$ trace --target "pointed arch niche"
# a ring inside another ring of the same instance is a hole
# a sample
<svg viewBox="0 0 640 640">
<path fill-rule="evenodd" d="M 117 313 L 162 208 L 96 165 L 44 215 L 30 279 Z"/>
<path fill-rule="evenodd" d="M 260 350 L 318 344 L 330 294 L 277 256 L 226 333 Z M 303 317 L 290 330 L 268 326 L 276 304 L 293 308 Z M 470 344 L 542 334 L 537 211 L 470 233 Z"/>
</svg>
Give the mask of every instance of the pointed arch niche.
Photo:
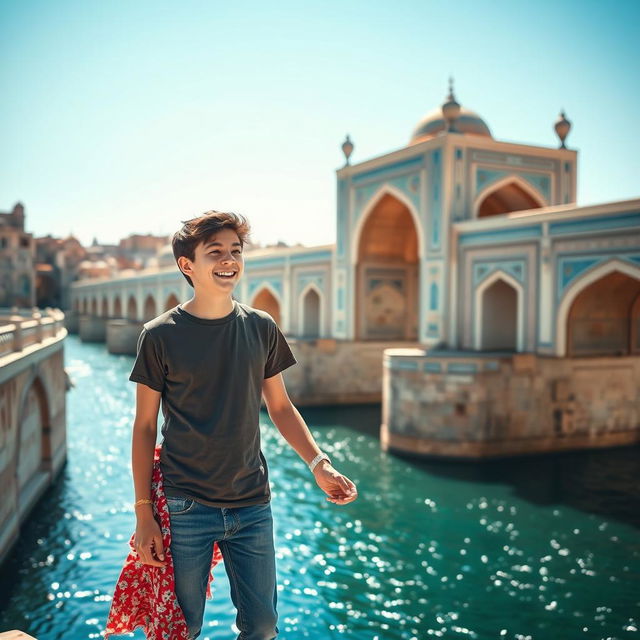
<svg viewBox="0 0 640 640">
<path fill-rule="evenodd" d="M 639 351 L 638 334 L 640 319 L 640 281 L 618 271 L 614 271 L 601 277 L 584 288 L 574 299 L 568 313 L 566 332 L 567 338 L 567 356 L 587 356 L 626 355 Z"/>
<path fill-rule="evenodd" d="M 514 278 L 502 271 L 497 271 L 485 280 L 477 289 L 475 295 L 474 336 L 474 346 L 475 350 L 494 351 L 524 351 L 524 334 L 522 304 L 523 291 L 521 285 Z"/>
<path fill-rule="evenodd" d="M 127 302 L 127 319 L 134 322 L 138 320 L 138 306 L 135 297 L 132 295 L 130 295 Z"/>
<path fill-rule="evenodd" d="M 556 352 L 557 356 L 613 355 L 640 354 L 640 267 L 618 259 L 612 259 L 593 268 L 585 273 L 566 290 L 558 309 L 556 331 Z"/>
<path fill-rule="evenodd" d="M 144 320 L 147 321 L 154 318 L 158 315 L 156 309 L 156 303 L 154 298 L 150 293 L 145 299 L 143 308 Z"/>
<path fill-rule="evenodd" d="M 323 311 L 324 307 L 321 293 L 313 283 L 309 283 L 302 292 L 299 299 L 298 315 L 299 321 L 299 336 L 306 338 L 318 338 L 321 334 L 321 328 L 324 324 L 323 315 Z"/>
<path fill-rule="evenodd" d="M 250 306 L 267 311 L 273 318 L 279 327 L 281 324 L 281 306 L 278 299 L 268 286 L 263 285 L 254 297 Z"/>
<path fill-rule="evenodd" d="M 173 294 L 170 294 L 166 300 L 164 307 L 164 311 L 166 311 L 175 307 L 179 304 L 179 301 L 176 295 L 172 293 Z"/>
<path fill-rule="evenodd" d="M 42 469 L 43 459 L 51 459 L 51 452 L 49 410 L 48 396 L 44 385 L 39 376 L 34 378 L 24 393 L 21 403 L 19 424 L 17 437 L 19 444 L 17 448 L 16 479 L 19 493 L 23 491 L 36 473 Z"/>
<path fill-rule="evenodd" d="M 414 341 L 418 339 L 419 297 L 419 263 L 420 257 L 419 226 L 417 213 L 405 199 L 390 190 L 379 193 L 373 205 L 364 210 L 354 238 L 355 247 L 352 254 L 354 258 L 355 292 L 354 318 L 355 322 L 354 340 L 403 340 Z"/>
<path fill-rule="evenodd" d="M 517 177 L 512 176 L 503 179 L 489 186 L 480 193 L 476 199 L 474 207 L 474 218 L 483 218 L 518 211 L 539 208 L 546 206 L 544 199 L 529 183 Z"/>
</svg>

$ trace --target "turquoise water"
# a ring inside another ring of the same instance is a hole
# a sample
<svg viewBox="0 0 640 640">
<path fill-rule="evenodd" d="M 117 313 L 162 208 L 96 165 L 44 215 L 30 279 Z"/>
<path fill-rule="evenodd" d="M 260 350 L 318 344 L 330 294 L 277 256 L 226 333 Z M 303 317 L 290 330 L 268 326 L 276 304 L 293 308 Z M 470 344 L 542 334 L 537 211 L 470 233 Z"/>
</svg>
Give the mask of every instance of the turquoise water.
<svg viewBox="0 0 640 640">
<path fill-rule="evenodd" d="M 378 640 L 448 638 L 536 640 L 586 638 L 631 638 L 640 624 L 639 447 L 477 463 L 410 460 L 381 452 L 377 435 L 380 406 L 301 410 L 316 440 L 329 452 L 336 467 L 358 484 L 359 500 L 343 507 L 327 503 L 306 467 L 263 413 L 261 419 L 263 450 L 270 466 L 279 586 L 279 638 Z M 0 570 L 0 631 L 19 628 L 42 640 L 99 639 L 135 523 L 130 465 L 130 443 L 135 385 L 127 380 L 133 358 L 107 354 L 104 345 L 83 344 L 73 335 L 66 342 L 65 365 L 76 386 L 67 394 L 68 462 L 55 486 L 44 495 L 36 514 L 25 527 L 13 555 Z M 224 564 L 214 569 L 213 598 L 207 604 L 202 639 L 233 640 L 237 634 Z M 128 637 L 144 638 L 140 630 Z"/>
</svg>

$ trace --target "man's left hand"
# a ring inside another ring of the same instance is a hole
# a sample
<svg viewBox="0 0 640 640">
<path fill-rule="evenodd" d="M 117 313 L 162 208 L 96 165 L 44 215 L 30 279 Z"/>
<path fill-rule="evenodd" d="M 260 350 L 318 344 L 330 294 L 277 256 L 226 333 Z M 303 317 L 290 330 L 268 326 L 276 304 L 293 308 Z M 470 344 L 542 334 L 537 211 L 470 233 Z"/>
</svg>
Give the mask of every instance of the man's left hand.
<svg viewBox="0 0 640 640">
<path fill-rule="evenodd" d="M 329 464 L 327 460 L 323 460 L 313 469 L 314 476 L 318 485 L 327 495 L 327 500 L 336 504 L 346 504 L 355 500 L 358 496 L 357 490 L 355 484 L 348 478 L 340 473 Z"/>
</svg>

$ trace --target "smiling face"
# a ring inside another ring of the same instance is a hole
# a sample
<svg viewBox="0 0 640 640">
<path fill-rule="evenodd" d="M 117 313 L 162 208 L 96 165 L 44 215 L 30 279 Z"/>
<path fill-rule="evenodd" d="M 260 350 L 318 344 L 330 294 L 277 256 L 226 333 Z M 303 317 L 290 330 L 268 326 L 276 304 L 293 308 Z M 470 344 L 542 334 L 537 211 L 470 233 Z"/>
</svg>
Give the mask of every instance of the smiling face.
<svg viewBox="0 0 640 640">
<path fill-rule="evenodd" d="M 196 290 L 201 289 L 210 293 L 231 293 L 243 274 L 244 266 L 243 248 L 236 232 L 230 228 L 223 228 L 203 242 L 196 246 L 194 260 L 192 261 L 183 256 L 179 258 L 179 265 L 182 271 L 190 277 Z"/>
</svg>

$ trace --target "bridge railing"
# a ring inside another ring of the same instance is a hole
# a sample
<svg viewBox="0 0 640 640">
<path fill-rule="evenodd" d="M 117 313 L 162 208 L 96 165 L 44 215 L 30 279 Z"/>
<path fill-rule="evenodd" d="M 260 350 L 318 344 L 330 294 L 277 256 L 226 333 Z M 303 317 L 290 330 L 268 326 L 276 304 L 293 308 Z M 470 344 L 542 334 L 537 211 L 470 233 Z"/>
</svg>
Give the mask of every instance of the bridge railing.
<svg viewBox="0 0 640 640">
<path fill-rule="evenodd" d="M 56 336 L 64 327 L 64 313 L 58 309 L 46 308 L 42 310 L 37 308 L 25 309 L 0 307 L 0 359 L 14 352 L 18 352 L 31 345 L 40 343 L 44 340 Z"/>
</svg>

